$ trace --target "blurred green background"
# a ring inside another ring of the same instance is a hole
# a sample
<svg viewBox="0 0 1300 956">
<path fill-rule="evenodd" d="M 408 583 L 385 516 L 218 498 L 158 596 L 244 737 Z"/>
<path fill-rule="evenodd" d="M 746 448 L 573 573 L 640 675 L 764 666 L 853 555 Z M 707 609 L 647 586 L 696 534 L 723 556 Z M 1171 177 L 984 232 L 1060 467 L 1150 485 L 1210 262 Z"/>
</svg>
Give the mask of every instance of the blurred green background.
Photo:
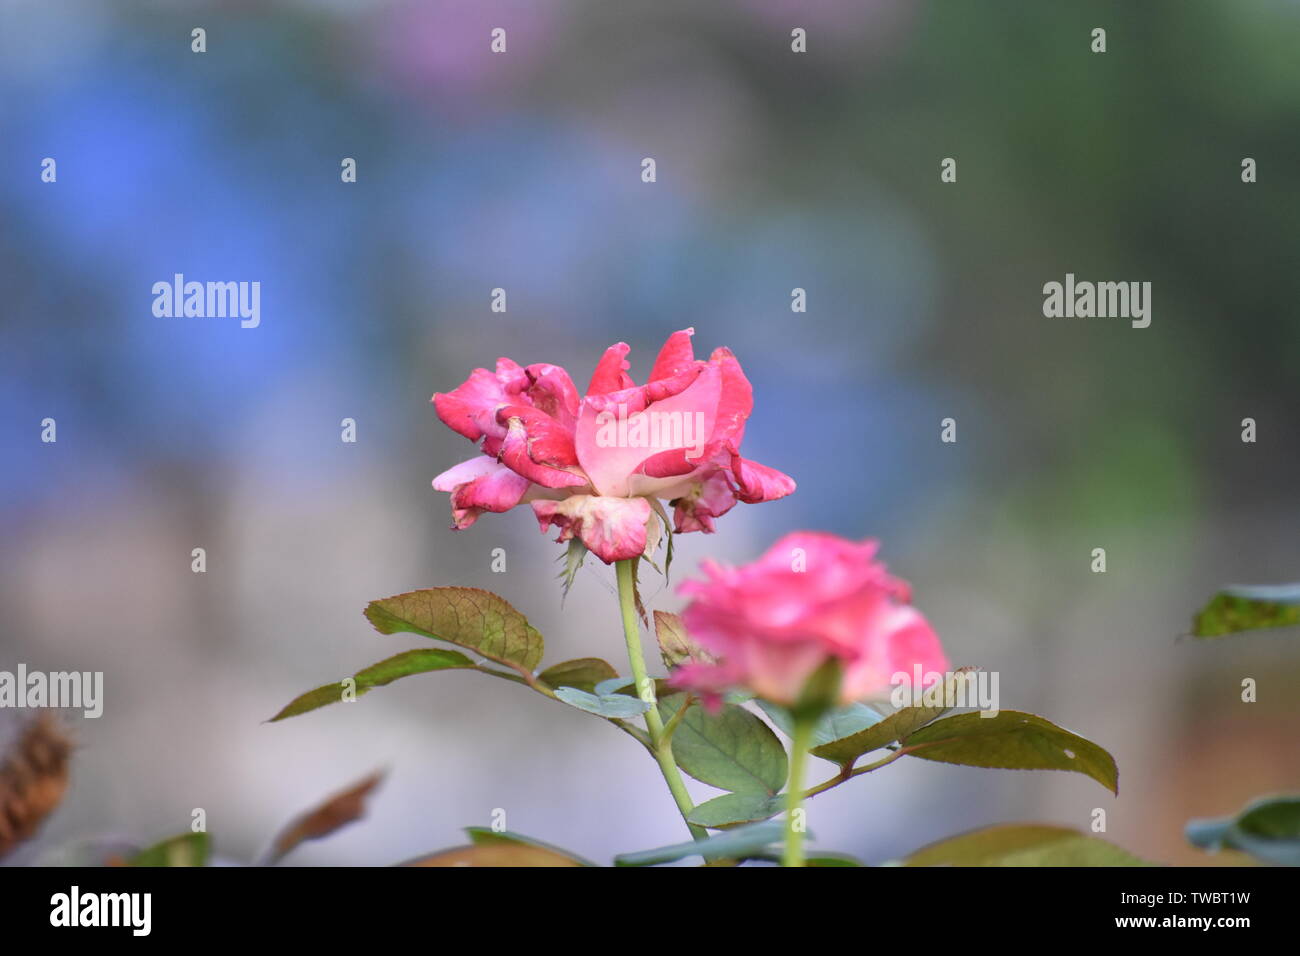
<svg viewBox="0 0 1300 956">
<path fill-rule="evenodd" d="M 1030 819 L 1085 827 L 1105 807 L 1109 838 L 1148 858 L 1174 863 L 1217 862 L 1182 845 L 1185 818 L 1228 814 L 1262 791 L 1300 788 L 1300 653 L 1293 628 L 1204 643 L 1183 639 L 1192 611 L 1223 583 L 1300 580 L 1297 434 L 1300 276 L 1300 3 L 1288 1 L 1102 3 L 723 0 L 714 3 L 476 0 L 186 3 L 2 0 L 0 21 L 0 668 L 104 670 L 105 716 L 77 722 L 72 791 L 37 839 L 6 862 L 46 862 L 81 840 L 109 835 L 143 842 L 188 828 L 192 808 L 205 808 L 220 857 L 249 859 L 284 819 L 378 765 L 391 770 L 366 822 L 295 853 L 297 863 L 388 863 L 459 842 L 459 829 L 505 809 L 509 827 L 599 859 L 683 836 L 653 764 L 626 738 L 579 713 L 473 675 L 429 675 L 285 724 L 262 724 L 294 695 L 417 642 L 374 634 L 359 613 L 369 598 L 440 583 L 492 587 L 525 612 L 548 639 L 550 659 L 621 653 L 611 571 L 594 562 L 561 608 L 557 556 L 525 509 L 453 534 L 447 501 L 428 482 L 471 448 L 437 421 L 427 400 L 499 356 L 564 364 L 582 385 L 606 345 L 626 340 L 639 379 L 669 332 L 694 325 L 697 351 L 730 345 L 756 387 L 745 455 L 794 475 L 800 490 L 780 503 L 736 508 L 713 535 L 678 538 L 677 579 L 704 556 L 746 562 L 794 527 L 880 537 L 892 569 L 909 580 L 956 662 L 1000 671 L 1002 707 L 1037 711 L 1112 750 L 1121 768 L 1119 799 L 1079 775 L 994 772 L 909 760 L 812 801 L 809 821 L 821 845 L 880 861 L 976 825 Z M 180 272 L 193 279 L 262 282 L 262 323 L 153 317 L 151 286 Z M 1152 323 L 1043 317 L 1042 286 L 1070 272 L 1082 279 L 1152 282 Z M 681 601 L 655 578 L 646 596 L 670 611 Z M 1242 677 L 1260 681 L 1259 703 L 1239 702 Z M 208 573 L 190 573 L 191 548 L 207 548 Z M 507 30 L 507 54 L 488 52 L 492 28 Z M 342 418 L 358 421 L 358 443 L 339 442 Z M 940 183 L 942 158 L 958 160 L 957 183 Z M 808 53 L 790 52 L 792 28 L 807 29 Z M 358 182 L 340 183 L 342 158 L 357 159 Z M 957 444 L 939 442 L 944 417 L 957 419 Z M 1107 574 L 1089 571 L 1094 547 L 1107 548 Z M 58 182 L 40 182 L 42 158 L 58 160 Z M 190 52 L 190 30 L 207 29 L 207 53 Z M 807 289 L 808 312 L 790 312 L 792 288 Z M 39 441 L 44 417 L 57 419 L 58 443 Z M 1090 52 L 1092 28 L 1107 29 L 1107 53 Z M 508 290 L 508 313 L 488 309 L 495 287 Z M 644 156 L 657 159 L 658 182 L 640 182 Z M 1258 183 L 1241 182 L 1242 158 L 1258 161 Z M 506 574 L 489 572 L 495 547 L 508 553 Z M 1258 442 L 1240 441 L 1244 417 L 1258 422 Z"/>
</svg>

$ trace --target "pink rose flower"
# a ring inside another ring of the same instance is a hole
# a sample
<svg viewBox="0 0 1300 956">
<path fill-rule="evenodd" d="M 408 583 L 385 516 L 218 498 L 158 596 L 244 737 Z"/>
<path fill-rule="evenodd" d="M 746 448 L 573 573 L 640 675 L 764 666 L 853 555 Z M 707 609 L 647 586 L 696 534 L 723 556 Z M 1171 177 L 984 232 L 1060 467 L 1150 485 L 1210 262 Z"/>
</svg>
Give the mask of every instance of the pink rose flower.
<svg viewBox="0 0 1300 956">
<path fill-rule="evenodd" d="M 809 676 L 829 658 L 838 658 L 842 666 L 841 704 L 886 696 L 896 672 L 912 674 L 915 664 L 925 673 L 946 673 L 949 663 L 937 636 L 923 616 L 911 605 L 909 584 L 888 574 L 883 563 L 874 560 L 878 545 L 873 539 L 859 544 L 828 533 L 796 532 L 779 539 L 760 560 L 736 569 L 705 561 L 702 567 L 707 579 L 684 581 L 679 590 L 694 599 L 681 616 L 691 638 L 717 658 L 715 663 L 688 663 L 675 671 L 671 682 L 714 703 L 725 689 L 746 689 L 767 700 L 787 706 L 795 705 Z"/>
<path fill-rule="evenodd" d="M 753 403 L 751 386 L 730 349 L 718 348 L 707 361 L 695 359 L 690 339 L 693 328 L 671 334 L 658 356 L 646 384 L 637 387 L 627 373 L 629 346 L 622 342 L 607 349 L 582 397 L 563 368 L 543 363 L 522 367 L 505 357 L 498 360 L 495 372 L 480 368 L 455 390 L 432 397 L 439 418 L 452 429 L 479 444 L 481 453 L 434 478 L 433 488 L 450 493 L 455 529 L 467 528 L 484 512 L 504 512 L 522 503 L 530 503 L 543 531 L 556 526 L 561 543 L 576 536 L 606 563 L 652 553 L 660 538 L 659 520 L 667 521 L 659 498 L 674 505 L 674 530 L 713 532 L 715 520 L 739 502 L 753 503 L 781 498 L 794 490 L 795 482 L 783 473 L 739 456 L 739 448 Z"/>
</svg>

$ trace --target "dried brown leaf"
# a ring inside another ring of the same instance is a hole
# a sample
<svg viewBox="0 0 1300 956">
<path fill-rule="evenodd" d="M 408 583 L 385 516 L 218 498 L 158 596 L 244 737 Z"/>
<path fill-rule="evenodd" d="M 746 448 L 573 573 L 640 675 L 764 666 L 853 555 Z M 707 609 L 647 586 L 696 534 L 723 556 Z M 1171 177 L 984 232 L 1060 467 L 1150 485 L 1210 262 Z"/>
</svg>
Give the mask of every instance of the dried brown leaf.
<svg viewBox="0 0 1300 956">
<path fill-rule="evenodd" d="M 71 741 L 55 719 L 48 714 L 42 714 L 24 728 L 0 765 L 0 857 L 4 856 L 20 843 L 30 838 L 61 801 L 68 784 L 69 760 L 72 749 Z"/>
<path fill-rule="evenodd" d="M 346 790 L 331 797 L 316 807 L 297 818 L 281 831 L 274 842 L 268 863 L 276 862 L 304 841 L 324 837 L 364 816 L 366 809 L 366 799 L 382 781 L 384 774 L 377 771 Z"/>
<path fill-rule="evenodd" d="M 690 637 L 680 616 L 671 613 L 655 610 L 654 615 L 655 631 L 663 662 L 670 670 L 684 664 L 694 663 L 715 664 L 717 659 Z"/>
</svg>

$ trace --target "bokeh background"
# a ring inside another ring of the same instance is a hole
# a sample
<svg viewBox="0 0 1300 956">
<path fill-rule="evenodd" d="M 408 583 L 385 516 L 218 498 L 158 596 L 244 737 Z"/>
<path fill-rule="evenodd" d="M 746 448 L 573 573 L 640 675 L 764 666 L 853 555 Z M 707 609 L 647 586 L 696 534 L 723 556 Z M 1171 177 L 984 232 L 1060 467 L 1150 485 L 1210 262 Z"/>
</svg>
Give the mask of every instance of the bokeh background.
<svg viewBox="0 0 1300 956">
<path fill-rule="evenodd" d="M 390 770 L 367 819 L 290 857 L 300 864 L 385 864 L 451 845 L 501 807 L 511 828 L 595 858 L 681 839 L 683 830 L 651 761 L 626 737 L 583 714 L 476 674 L 425 675 L 286 723 L 264 724 L 290 697 L 420 641 L 374 634 L 359 613 L 369 598 L 440 583 L 492 587 L 525 612 L 548 639 L 548 659 L 622 654 L 611 571 L 591 561 L 562 607 L 554 546 L 523 509 L 457 534 L 430 478 L 472 450 L 436 420 L 428 399 L 499 356 L 565 364 L 582 384 L 605 346 L 625 339 L 641 378 L 668 332 L 694 325 L 699 351 L 730 345 L 756 387 L 745 454 L 794 475 L 800 490 L 780 503 L 735 508 L 714 536 L 680 536 L 675 579 L 705 556 L 743 562 L 795 527 L 877 537 L 958 662 L 1000 671 L 1002 706 L 1039 712 L 1111 749 L 1122 769 L 1118 800 L 1081 775 L 987 771 L 909 760 L 816 799 L 809 812 L 819 845 L 879 862 L 976 825 L 1031 819 L 1087 827 L 1093 807 L 1108 810 L 1108 837 L 1147 858 L 1178 864 L 1220 863 L 1182 844 L 1188 816 L 1230 814 L 1258 793 L 1300 788 L 1300 646 L 1292 629 L 1206 642 L 1184 639 L 1192 611 L 1223 583 L 1300 580 L 1297 358 L 1300 354 L 1300 5 L 1293 1 L 1100 3 L 723 0 L 713 3 L 477 0 L 189 3 L 2 0 L 0 21 L 0 668 L 104 670 L 105 716 L 71 721 L 78 744 L 67 801 L 11 863 L 53 862 L 88 839 L 151 841 L 185 829 L 200 806 L 223 860 L 251 860 L 284 820 L 378 766 Z M 235 320 L 154 318 L 151 285 L 180 272 L 193 279 L 262 282 L 262 326 L 244 331 Z M 1041 287 L 1064 276 L 1153 282 L 1153 322 L 1043 318 Z M 657 608 L 680 608 L 674 589 L 651 575 L 645 593 Z M 508 54 L 489 53 L 491 28 L 507 29 Z M 1259 703 L 1239 702 L 1245 676 L 1259 680 Z M 790 52 L 791 28 L 808 30 L 808 54 Z M 340 182 L 342 157 L 357 158 L 358 183 Z M 939 182 L 942 158 L 958 159 L 958 182 Z M 1095 26 L 1108 29 L 1108 53 L 1089 52 Z M 508 313 L 489 311 L 492 288 L 508 290 Z M 958 443 L 940 443 L 942 418 L 957 419 Z M 1092 548 L 1107 548 L 1108 573 L 1090 572 Z M 1259 182 L 1241 183 L 1242 157 L 1257 159 Z M 340 442 L 342 418 L 358 421 L 358 443 Z M 808 312 L 790 312 L 792 288 L 807 289 Z M 57 158 L 58 183 L 39 180 L 45 156 Z M 57 419 L 57 444 L 39 441 L 44 417 Z M 1258 443 L 1240 441 L 1242 418 L 1258 421 Z M 207 549 L 207 573 L 190 572 L 192 548 Z M 658 182 L 640 182 L 644 156 L 657 159 Z M 194 26 L 207 29 L 207 53 L 190 52 Z M 489 571 L 495 547 L 508 553 L 507 573 Z"/>
</svg>

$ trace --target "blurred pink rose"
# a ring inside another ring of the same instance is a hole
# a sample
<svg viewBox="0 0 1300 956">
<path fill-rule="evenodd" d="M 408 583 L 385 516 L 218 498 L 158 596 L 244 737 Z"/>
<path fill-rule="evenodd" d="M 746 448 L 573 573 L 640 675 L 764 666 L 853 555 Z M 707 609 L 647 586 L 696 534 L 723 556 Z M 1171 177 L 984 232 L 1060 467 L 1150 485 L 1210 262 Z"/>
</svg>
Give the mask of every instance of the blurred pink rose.
<svg viewBox="0 0 1300 956">
<path fill-rule="evenodd" d="M 660 537 L 661 498 L 673 504 L 675 531 L 714 531 L 714 521 L 740 501 L 752 503 L 784 497 L 796 488 L 792 479 L 778 471 L 741 457 L 738 451 L 753 403 L 751 386 L 729 349 L 717 348 L 707 362 L 694 358 L 689 329 L 674 333 L 663 346 L 645 385 L 637 386 L 627 374 L 629 345 L 620 343 L 609 348 L 599 362 L 585 396 L 581 398 L 567 372 L 559 366 L 538 363 L 524 368 L 503 357 L 494 372 L 479 368 L 457 389 L 433 396 L 437 414 L 446 425 L 480 445 L 481 453 L 434 478 L 434 489 L 450 492 L 455 528 L 467 528 L 484 512 L 503 512 L 524 502 L 530 503 L 543 531 L 557 526 L 561 542 L 576 536 L 606 563 L 652 552 Z"/>
<path fill-rule="evenodd" d="M 443 107 L 479 118 L 487 99 L 498 98 L 507 101 L 521 89 L 528 89 L 535 72 L 555 51 L 570 15 L 562 4 L 541 4 L 528 0 L 398 0 L 380 5 L 373 15 L 357 19 L 367 73 L 395 80 L 410 96 L 434 98 Z M 505 52 L 494 52 L 493 43 L 505 43 Z"/>
<path fill-rule="evenodd" d="M 789 706 L 796 703 L 808 677 L 831 656 L 842 663 L 841 703 L 887 696 L 892 675 L 920 666 L 923 673 L 944 673 L 949 663 L 938 638 L 923 616 L 911 606 L 908 583 L 889 575 L 881 562 L 875 560 L 877 541 L 853 542 L 828 533 L 796 532 L 782 538 L 759 560 L 738 569 L 706 561 L 702 567 L 708 579 L 685 581 L 679 590 L 694 599 L 682 614 L 689 636 L 718 658 L 716 664 L 692 663 L 677 669 L 671 683 L 697 692 L 713 703 L 727 689 L 745 689 L 773 702 Z"/>
</svg>

